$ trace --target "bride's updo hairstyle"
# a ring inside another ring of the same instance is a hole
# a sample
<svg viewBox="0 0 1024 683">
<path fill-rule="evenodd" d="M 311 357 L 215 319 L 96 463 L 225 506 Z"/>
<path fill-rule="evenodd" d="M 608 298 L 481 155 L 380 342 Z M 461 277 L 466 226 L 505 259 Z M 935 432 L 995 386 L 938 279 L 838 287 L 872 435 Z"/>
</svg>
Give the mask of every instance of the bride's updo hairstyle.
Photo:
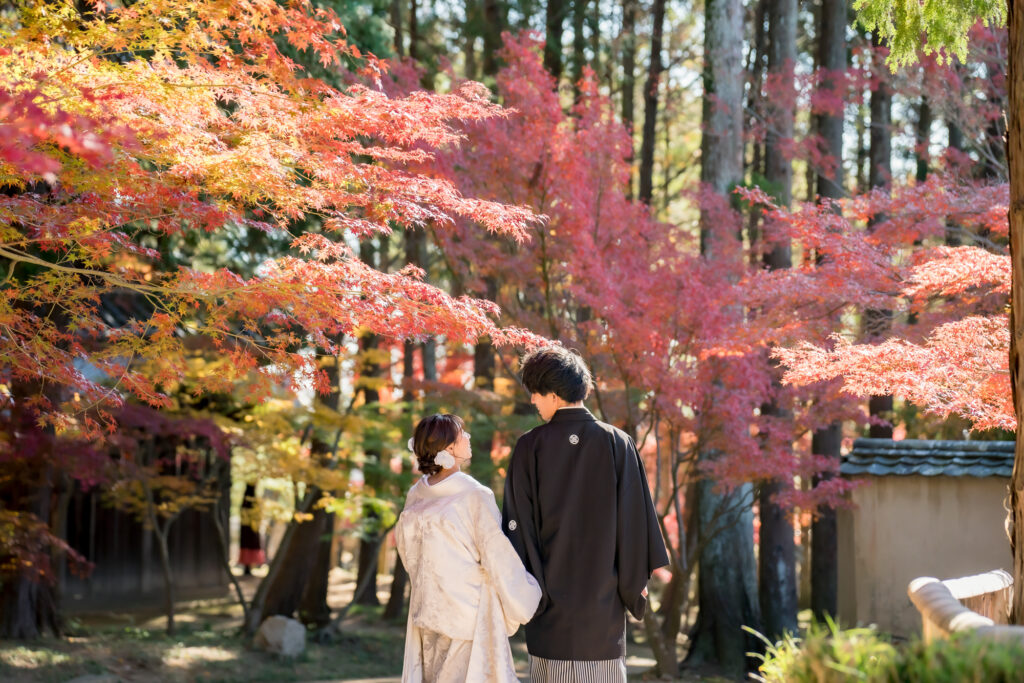
<svg viewBox="0 0 1024 683">
<path fill-rule="evenodd" d="M 432 475 L 440 472 L 443 468 L 434 462 L 436 454 L 454 444 L 464 428 L 464 422 L 457 416 L 449 414 L 435 414 L 424 418 L 415 427 L 412 440 L 414 453 L 417 459 L 419 471 L 427 475 Z"/>
</svg>

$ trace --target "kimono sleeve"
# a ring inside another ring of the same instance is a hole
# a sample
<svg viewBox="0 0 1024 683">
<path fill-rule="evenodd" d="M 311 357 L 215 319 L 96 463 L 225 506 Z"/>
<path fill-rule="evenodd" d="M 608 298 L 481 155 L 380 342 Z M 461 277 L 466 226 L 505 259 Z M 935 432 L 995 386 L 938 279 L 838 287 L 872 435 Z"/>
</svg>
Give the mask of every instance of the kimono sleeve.
<svg viewBox="0 0 1024 683">
<path fill-rule="evenodd" d="M 548 601 L 545 588 L 544 575 L 539 543 L 539 520 L 537 514 L 535 475 L 533 466 L 532 439 L 528 433 L 518 440 L 510 460 L 505 483 L 501 525 L 502 530 L 526 569 L 537 581 L 543 593 L 537 611 L 537 615 L 544 611 Z"/>
<path fill-rule="evenodd" d="M 626 436 L 623 445 L 624 451 L 617 487 L 617 547 L 618 591 L 623 604 L 635 618 L 642 619 L 646 610 L 647 600 L 643 593 L 651 574 L 655 569 L 668 564 L 668 557 L 650 492 L 646 472 L 632 439 Z"/>
<path fill-rule="evenodd" d="M 509 540 L 501 531 L 501 517 L 491 491 L 482 491 L 476 494 L 476 538 L 482 565 L 498 596 L 504 617 L 507 635 L 513 635 L 520 625 L 528 622 L 533 616 L 541 598 L 541 590 L 537 581 L 525 568 Z"/>
</svg>

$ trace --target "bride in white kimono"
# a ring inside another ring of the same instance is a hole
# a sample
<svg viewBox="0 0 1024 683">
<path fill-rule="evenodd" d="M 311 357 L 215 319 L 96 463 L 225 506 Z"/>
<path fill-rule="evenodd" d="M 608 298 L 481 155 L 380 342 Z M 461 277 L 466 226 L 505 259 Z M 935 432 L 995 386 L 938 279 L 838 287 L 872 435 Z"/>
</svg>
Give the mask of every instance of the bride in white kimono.
<svg viewBox="0 0 1024 683">
<path fill-rule="evenodd" d="M 528 573 L 500 527 L 500 515 L 491 490 L 459 470 L 472 457 L 469 436 L 461 419 L 453 415 L 433 415 L 421 420 L 409 442 L 424 476 L 411 488 L 396 527 L 397 547 L 412 583 L 403 668 L 403 683 L 513 682 L 517 680 L 508 638 L 533 616 L 542 594 L 536 579 Z"/>
</svg>

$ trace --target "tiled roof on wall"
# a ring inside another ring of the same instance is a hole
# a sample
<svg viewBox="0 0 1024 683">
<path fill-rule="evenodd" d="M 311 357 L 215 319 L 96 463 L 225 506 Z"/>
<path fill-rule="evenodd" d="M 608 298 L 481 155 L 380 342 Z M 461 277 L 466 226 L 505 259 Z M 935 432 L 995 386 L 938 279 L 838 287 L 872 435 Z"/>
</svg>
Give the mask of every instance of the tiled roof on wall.
<svg viewBox="0 0 1024 683">
<path fill-rule="evenodd" d="M 851 452 L 842 458 L 841 471 L 842 475 L 873 475 L 877 476 L 910 475 L 936 476 L 1011 477 L 1014 458 L 1014 441 L 968 441 L 908 440 L 895 441 L 888 439 L 862 438 L 855 441 Z"/>
</svg>

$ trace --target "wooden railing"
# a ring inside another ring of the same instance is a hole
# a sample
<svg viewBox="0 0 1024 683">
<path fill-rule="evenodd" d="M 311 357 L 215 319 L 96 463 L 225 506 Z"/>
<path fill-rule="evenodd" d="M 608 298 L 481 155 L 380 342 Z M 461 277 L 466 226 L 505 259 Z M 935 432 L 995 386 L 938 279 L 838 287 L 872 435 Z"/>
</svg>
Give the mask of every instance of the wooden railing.
<svg viewBox="0 0 1024 683">
<path fill-rule="evenodd" d="M 995 570 L 982 574 L 943 581 L 930 577 L 921 577 L 911 582 L 908 589 L 908 595 L 922 616 L 922 635 L 926 642 L 939 638 L 945 638 L 955 632 L 972 630 L 998 640 L 1011 640 L 1024 643 L 1024 626 L 1006 626 L 1012 596 L 1013 578 L 1004 570 Z"/>
</svg>

